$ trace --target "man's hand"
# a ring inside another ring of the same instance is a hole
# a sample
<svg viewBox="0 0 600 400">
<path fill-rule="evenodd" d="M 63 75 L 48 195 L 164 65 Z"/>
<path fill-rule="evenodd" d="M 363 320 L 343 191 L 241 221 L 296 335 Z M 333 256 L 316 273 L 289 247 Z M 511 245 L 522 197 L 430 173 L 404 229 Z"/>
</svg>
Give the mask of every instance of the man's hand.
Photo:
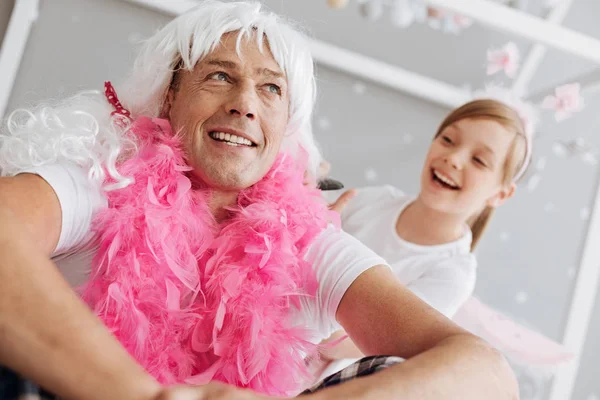
<svg viewBox="0 0 600 400">
<path fill-rule="evenodd" d="M 329 205 L 329 209 L 337 212 L 341 214 L 343 210 L 349 202 L 350 200 L 356 196 L 357 192 L 355 189 L 350 189 L 342 194 L 335 202 Z"/>
</svg>

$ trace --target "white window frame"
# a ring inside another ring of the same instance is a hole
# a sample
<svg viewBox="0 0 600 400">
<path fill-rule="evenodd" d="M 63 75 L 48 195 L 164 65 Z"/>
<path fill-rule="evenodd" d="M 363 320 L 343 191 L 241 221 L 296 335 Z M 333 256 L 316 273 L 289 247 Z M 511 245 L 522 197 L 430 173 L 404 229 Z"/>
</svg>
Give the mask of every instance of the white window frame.
<svg viewBox="0 0 600 400">
<path fill-rule="evenodd" d="M 36 20 L 38 16 L 39 6 L 39 0 L 15 0 L 13 10 L 0 49 L 0 117 L 5 114 L 8 103 L 27 43 L 32 25 Z"/>
</svg>

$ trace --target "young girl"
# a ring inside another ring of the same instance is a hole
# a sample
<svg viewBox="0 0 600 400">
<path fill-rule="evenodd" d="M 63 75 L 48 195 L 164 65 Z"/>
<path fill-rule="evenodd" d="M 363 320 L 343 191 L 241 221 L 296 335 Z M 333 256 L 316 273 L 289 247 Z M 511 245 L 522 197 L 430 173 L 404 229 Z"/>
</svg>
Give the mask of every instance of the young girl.
<svg viewBox="0 0 600 400">
<path fill-rule="evenodd" d="M 495 100 L 475 100 L 452 111 L 440 125 L 427 154 L 421 176 L 421 191 L 416 197 L 406 195 L 392 186 L 372 187 L 344 193 L 332 207 L 341 211 L 342 227 L 387 260 L 402 283 L 438 311 L 451 318 L 473 292 L 476 276 L 476 260 L 473 251 L 480 239 L 495 209 L 514 195 L 517 180 L 523 175 L 531 157 L 531 136 L 517 111 L 505 104 Z M 331 360 L 363 356 L 350 339 L 346 339 L 339 344 L 323 351 L 324 358 Z M 326 369 L 328 374 L 340 367 L 342 363 L 338 362 Z M 332 336 L 329 341 L 342 337 L 345 333 L 341 331 Z"/>
</svg>

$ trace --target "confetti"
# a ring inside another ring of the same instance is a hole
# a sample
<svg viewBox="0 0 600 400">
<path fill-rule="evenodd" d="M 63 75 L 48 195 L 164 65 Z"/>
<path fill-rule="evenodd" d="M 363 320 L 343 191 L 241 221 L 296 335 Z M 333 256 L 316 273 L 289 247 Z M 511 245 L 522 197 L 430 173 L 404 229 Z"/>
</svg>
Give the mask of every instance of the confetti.
<svg viewBox="0 0 600 400">
<path fill-rule="evenodd" d="M 547 161 L 546 157 L 540 157 L 537 161 L 535 167 L 536 170 L 539 171 L 543 171 L 545 168 Z"/>
<path fill-rule="evenodd" d="M 323 130 L 326 130 L 330 128 L 331 127 L 331 123 L 328 118 L 322 117 L 320 118 L 318 118 L 317 123 L 318 127 Z"/>
<path fill-rule="evenodd" d="M 533 192 L 537 187 L 538 186 L 540 181 L 541 181 L 541 175 L 536 173 L 537 174 L 532 175 L 527 182 L 527 189 L 529 192 Z"/>
<path fill-rule="evenodd" d="M 519 304 L 523 304 L 527 302 L 528 300 L 528 295 L 527 293 L 523 291 L 519 291 L 516 295 L 515 297 L 515 301 Z"/>
<path fill-rule="evenodd" d="M 364 83 L 360 82 L 357 82 L 353 84 L 352 88 L 355 93 L 360 94 L 364 94 L 366 90 L 366 86 Z"/>
<path fill-rule="evenodd" d="M 372 168 L 367 168 L 365 171 L 364 175 L 366 180 L 370 182 L 374 181 L 376 180 L 378 175 L 376 171 Z"/>
</svg>

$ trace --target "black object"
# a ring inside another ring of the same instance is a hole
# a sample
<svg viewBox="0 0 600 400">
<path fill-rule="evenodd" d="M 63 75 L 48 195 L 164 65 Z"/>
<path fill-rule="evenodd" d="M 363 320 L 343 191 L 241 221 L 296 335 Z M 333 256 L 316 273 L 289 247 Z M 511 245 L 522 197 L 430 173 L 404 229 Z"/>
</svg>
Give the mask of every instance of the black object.
<svg viewBox="0 0 600 400">
<path fill-rule="evenodd" d="M 334 179 L 328 178 L 324 178 L 320 180 L 319 180 L 317 184 L 317 188 L 320 190 L 324 191 L 335 190 L 343 189 L 344 187 L 343 183 Z"/>
</svg>

